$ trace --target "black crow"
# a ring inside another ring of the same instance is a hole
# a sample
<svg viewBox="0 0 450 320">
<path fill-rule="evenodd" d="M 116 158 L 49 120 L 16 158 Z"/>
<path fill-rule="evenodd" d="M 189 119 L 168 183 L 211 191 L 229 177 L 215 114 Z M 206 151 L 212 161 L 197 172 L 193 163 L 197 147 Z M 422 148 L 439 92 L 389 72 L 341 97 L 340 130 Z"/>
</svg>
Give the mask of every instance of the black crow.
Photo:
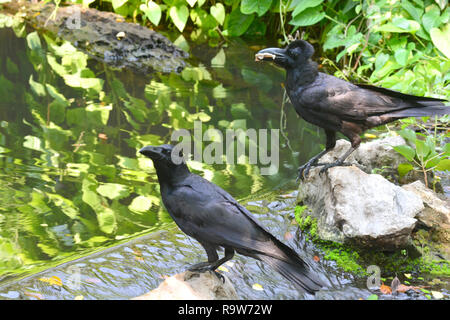
<svg viewBox="0 0 450 320">
<path fill-rule="evenodd" d="M 266 263 L 306 292 L 313 293 L 322 287 L 320 280 L 311 272 L 309 267 L 295 251 L 278 240 L 265 229 L 252 215 L 246 208 L 241 205 L 229 194 L 221 188 L 196 174 L 191 173 L 182 158 L 182 154 L 177 154 L 177 149 L 170 145 L 163 145 L 159 146 L 147 146 L 138 151 L 153 161 L 160 186 L 162 200 L 168 212 L 180 229 L 189 236 L 194 238 L 204 247 L 209 261 L 193 265 L 189 270 L 196 271 L 213 271 L 234 256 L 234 252 L 260 260 Z M 220 247 L 225 249 L 224 257 L 220 259 L 216 250 Z"/>
<path fill-rule="evenodd" d="M 255 61 L 270 61 L 286 69 L 286 81 L 285 86 L 290 100 L 296 111 L 303 119 L 324 129 L 326 136 L 326 149 L 321 152 L 299 168 L 298 177 L 305 178 L 312 166 L 323 166 L 321 173 L 334 166 L 348 165 L 343 161 L 360 145 L 361 140 L 360 136 L 365 130 L 407 117 L 432 116 L 450 114 L 450 108 L 442 103 L 447 100 L 410 95 L 387 89 L 370 85 L 354 84 L 324 73 L 318 72 L 318 65 L 310 59 L 314 52 L 313 46 L 304 40 L 295 40 L 285 48 L 267 48 L 256 52 Z M 336 139 L 336 132 L 342 132 L 351 142 L 351 148 L 334 163 L 319 163 L 318 160 L 325 154 L 335 147 Z"/>
</svg>

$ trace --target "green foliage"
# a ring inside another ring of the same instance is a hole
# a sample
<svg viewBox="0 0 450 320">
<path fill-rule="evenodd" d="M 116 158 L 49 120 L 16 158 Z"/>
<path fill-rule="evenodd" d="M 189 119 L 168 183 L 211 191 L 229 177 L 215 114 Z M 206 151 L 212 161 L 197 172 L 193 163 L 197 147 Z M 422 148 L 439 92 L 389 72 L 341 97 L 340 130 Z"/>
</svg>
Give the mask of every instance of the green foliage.
<svg viewBox="0 0 450 320">
<path fill-rule="evenodd" d="M 393 149 L 405 157 L 410 163 L 404 163 L 399 165 L 398 170 L 400 177 L 402 177 L 412 170 L 416 170 L 423 172 L 425 183 L 428 187 L 427 172 L 431 170 L 446 171 L 450 171 L 450 143 L 446 143 L 442 148 L 436 145 L 437 140 L 436 136 L 417 133 L 410 129 L 405 128 L 398 133 L 406 140 L 409 145 L 394 146 Z"/>
</svg>

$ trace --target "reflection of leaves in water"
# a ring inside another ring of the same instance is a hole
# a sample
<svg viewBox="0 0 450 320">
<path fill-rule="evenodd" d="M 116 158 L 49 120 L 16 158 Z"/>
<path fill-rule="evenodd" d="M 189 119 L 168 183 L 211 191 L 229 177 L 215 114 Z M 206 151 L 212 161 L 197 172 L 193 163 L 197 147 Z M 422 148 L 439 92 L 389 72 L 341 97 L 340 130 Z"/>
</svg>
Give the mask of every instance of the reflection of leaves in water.
<svg viewBox="0 0 450 320">
<path fill-rule="evenodd" d="M 208 129 L 217 129 L 224 134 L 226 129 L 279 128 L 279 90 L 272 84 L 276 82 L 267 75 L 246 67 L 252 60 L 244 61 L 237 51 L 220 49 L 205 61 L 207 65 L 214 56 L 213 65 L 220 67 L 219 72 L 200 63 L 187 68 L 180 74 L 154 74 L 151 79 L 138 79 L 132 82 L 128 74 L 116 73 L 99 64 L 90 63 L 87 56 L 67 42 L 34 33 L 27 34 L 26 42 L 13 42 L 26 48 L 26 55 L 19 50 L 17 56 L 8 56 L 5 63 L 0 63 L 0 117 L 0 175 L 6 181 L 0 185 L 0 275 L 50 259 L 56 260 L 86 249 L 112 244 L 119 239 L 126 239 L 158 225 L 173 222 L 162 206 L 156 175 L 151 160 L 137 155 L 137 150 L 145 145 L 156 145 L 169 142 L 170 134 L 176 129 L 193 129 L 195 120 L 201 120 L 203 133 Z M 239 197 L 256 193 L 273 177 L 262 177 L 257 166 L 249 164 L 247 154 L 244 164 L 207 164 L 190 160 L 191 169 Z M 9 111 L 13 103 L 16 108 L 13 113 Z M 318 144 L 311 140 L 311 148 Z M 210 142 L 203 142 L 202 150 Z"/>
</svg>

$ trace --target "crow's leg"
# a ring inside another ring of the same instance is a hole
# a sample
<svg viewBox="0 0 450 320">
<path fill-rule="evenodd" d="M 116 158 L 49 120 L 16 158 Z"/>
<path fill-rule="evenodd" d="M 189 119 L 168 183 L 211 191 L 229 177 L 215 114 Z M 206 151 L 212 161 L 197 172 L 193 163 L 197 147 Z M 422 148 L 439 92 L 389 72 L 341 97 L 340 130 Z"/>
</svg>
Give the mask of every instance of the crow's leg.
<svg viewBox="0 0 450 320">
<path fill-rule="evenodd" d="M 326 149 L 322 151 L 318 154 L 312 158 L 306 163 L 298 168 L 298 176 L 296 180 L 297 183 L 301 178 L 303 180 L 308 174 L 312 166 L 313 167 L 322 165 L 317 163 L 320 158 L 334 148 L 334 147 L 336 143 L 336 133 L 335 131 L 325 130 L 326 136 Z"/>
<path fill-rule="evenodd" d="M 225 248 L 225 254 L 223 258 L 219 259 L 218 255 L 214 246 L 209 245 L 204 243 L 201 243 L 205 250 L 207 254 L 208 258 L 208 262 L 203 262 L 193 265 L 188 268 L 189 271 L 200 272 L 204 272 L 209 271 L 214 272 L 215 275 L 224 282 L 226 282 L 224 278 L 220 273 L 215 271 L 218 267 L 227 261 L 233 258 L 234 254 L 234 250 L 229 248 Z"/>
<path fill-rule="evenodd" d="M 347 150 L 345 154 L 332 163 L 322 163 L 323 167 L 320 171 L 320 174 L 322 174 L 330 168 L 338 166 L 347 166 L 352 165 L 344 162 L 351 153 L 358 148 L 361 142 L 361 139 L 359 135 L 362 131 L 361 127 L 357 124 L 344 121 L 342 127 L 342 133 L 350 139 L 351 143 L 351 147 Z"/>
<path fill-rule="evenodd" d="M 188 268 L 189 271 L 195 271 L 202 272 L 206 271 L 210 269 L 211 265 L 219 260 L 219 257 L 216 250 L 216 247 L 202 242 L 199 243 L 202 245 L 206 252 L 208 258 L 208 262 L 201 262 L 193 265 Z"/>
</svg>

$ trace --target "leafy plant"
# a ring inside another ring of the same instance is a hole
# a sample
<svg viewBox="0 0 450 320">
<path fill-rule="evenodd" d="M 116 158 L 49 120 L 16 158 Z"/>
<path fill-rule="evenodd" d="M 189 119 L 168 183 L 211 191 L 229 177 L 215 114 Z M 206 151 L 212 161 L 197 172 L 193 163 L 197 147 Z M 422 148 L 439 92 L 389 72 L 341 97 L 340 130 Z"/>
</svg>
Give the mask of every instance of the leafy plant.
<svg viewBox="0 0 450 320">
<path fill-rule="evenodd" d="M 416 170 L 422 172 L 424 175 L 425 184 L 428 188 L 428 183 L 427 172 L 434 170 L 443 171 L 450 170 L 450 143 L 446 143 L 443 148 L 436 147 L 436 139 L 431 135 L 426 136 L 420 133 L 417 133 L 410 129 L 405 128 L 398 133 L 411 145 L 401 145 L 393 147 L 396 151 L 404 156 L 409 162 L 400 164 L 398 168 L 398 174 L 402 177 L 412 170 Z"/>
</svg>

